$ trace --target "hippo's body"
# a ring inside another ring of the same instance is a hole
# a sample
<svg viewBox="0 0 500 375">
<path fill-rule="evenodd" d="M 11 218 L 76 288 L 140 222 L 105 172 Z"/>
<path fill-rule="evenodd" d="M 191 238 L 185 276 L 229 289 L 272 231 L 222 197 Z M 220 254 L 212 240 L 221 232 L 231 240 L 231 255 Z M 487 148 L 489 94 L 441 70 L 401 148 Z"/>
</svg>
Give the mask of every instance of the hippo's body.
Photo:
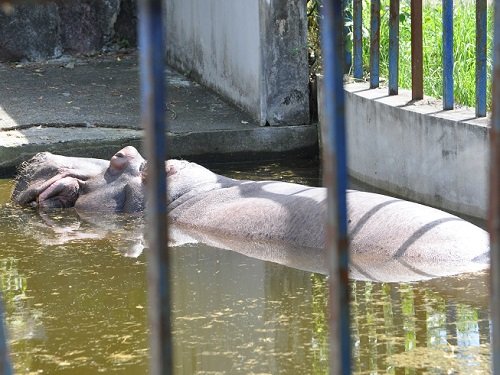
<svg viewBox="0 0 500 375">
<path fill-rule="evenodd" d="M 169 193 L 168 198 L 170 219 L 177 224 L 190 228 L 206 237 L 211 237 L 214 244 L 221 243 L 221 238 L 242 238 L 253 241 L 283 242 L 302 248 L 325 248 L 326 189 L 276 181 L 248 181 L 236 180 L 215 174 L 198 164 L 170 159 L 167 163 Z M 425 276 L 425 270 L 417 271 L 419 264 L 428 263 L 434 268 L 429 274 L 439 274 L 441 264 L 446 263 L 463 272 L 480 270 L 488 266 L 489 242 L 487 233 L 482 229 L 454 215 L 423 205 L 379 194 L 347 190 L 348 228 L 351 252 L 357 261 L 366 265 L 375 259 L 396 260 L 387 270 L 403 266 L 411 273 L 413 269 Z"/>
<path fill-rule="evenodd" d="M 325 226 L 327 209 L 325 188 L 273 181 L 250 181 L 233 179 L 218 175 L 197 164 L 181 160 L 168 160 L 166 164 L 168 193 L 167 199 L 170 223 L 189 231 L 202 241 L 257 257 L 273 259 L 293 265 L 303 258 L 320 272 L 324 271 Z M 350 248 L 353 255 L 352 271 L 367 277 L 367 265 L 378 262 L 386 267 L 385 272 L 412 272 L 423 275 L 436 275 L 475 271 L 488 267 L 489 242 L 487 233 L 479 227 L 448 213 L 422 205 L 378 194 L 349 190 L 347 194 Z M 145 205 L 144 188 L 145 179 L 144 160 L 134 148 L 129 146 L 120 151 L 108 162 L 97 159 L 68 158 L 45 153 L 43 157 L 37 156 L 24 167 L 18 179 L 12 199 L 22 205 L 37 205 L 42 208 L 75 206 L 79 211 L 136 212 L 143 210 Z M 443 264 L 455 266 L 443 270 Z"/>
<path fill-rule="evenodd" d="M 231 236 L 242 237 L 249 240 L 268 241 L 281 241 L 300 246 L 320 248 L 324 246 L 324 225 L 326 214 L 326 189 L 275 181 L 251 181 L 237 180 L 218 175 L 197 164 L 178 160 L 167 160 L 168 188 L 168 201 L 169 217 L 171 221 L 198 229 Z M 189 175 L 198 176 L 194 182 Z"/>
</svg>

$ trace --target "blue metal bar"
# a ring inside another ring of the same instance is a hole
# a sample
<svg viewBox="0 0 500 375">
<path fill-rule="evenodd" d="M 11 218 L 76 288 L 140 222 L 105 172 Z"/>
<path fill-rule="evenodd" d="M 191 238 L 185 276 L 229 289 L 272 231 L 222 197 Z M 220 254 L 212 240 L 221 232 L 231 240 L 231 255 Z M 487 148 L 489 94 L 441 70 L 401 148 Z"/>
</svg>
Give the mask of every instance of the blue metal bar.
<svg viewBox="0 0 500 375">
<path fill-rule="evenodd" d="M 147 206 L 148 238 L 149 242 L 148 261 L 149 311 L 151 351 L 151 374 L 172 374 L 172 337 L 170 323 L 170 308 L 169 269 L 167 228 L 166 179 L 165 166 L 166 146 L 165 141 L 166 127 L 165 123 L 164 62 L 164 42 L 162 0 L 140 0 L 138 4 L 139 18 L 139 41 L 141 92 L 141 121 L 145 131 L 145 138 L 144 142 L 148 163 Z"/>
<path fill-rule="evenodd" d="M 492 347 L 491 351 L 493 358 L 493 374 L 500 374 L 500 0 L 495 0 L 494 19 L 493 25 L 494 29 L 493 54 L 492 122 L 490 132 L 490 179 L 489 202 L 489 220 L 488 224 L 489 228 L 491 242 L 490 247 L 491 257 L 491 268 L 490 272 L 491 278 L 491 306 L 492 328 Z"/>
<path fill-rule="evenodd" d="M 13 373 L 11 364 L 9 356 L 9 352 L 7 344 L 7 336 L 4 323 L 4 314 L 3 303 L 0 295 L 0 374 L 10 375 Z"/>
<path fill-rule="evenodd" d="M 442 0 L 442 5 L 443 11 L 442 15 L 443 27 L 443 110 L 451 110 L 454 106 L 454 95 L 453 90 L 454 86 L 453 73 L 453 67 L 454 63 L 453 54 L 453 0 Z"/>
<path fill-rule="evenodd" d="M 375 88 L 379 87 L 379 75 L 380 53 L 380 0 L 371 0 L 371 5 L 370 12 L 371 16 L 370 23 L 371 27 L 370 28 L 370 88 Z"/>
<path fill-rule="evenodd" d="M 348 265 L 349 259 L 348 249 L 346 191 L 347 187 L 345 111 L 345 104 L 343 82 L 343 64 L 342 11 L 341 2 L 337 0 L 328 0 L 324 2 L 322 22 L 322 42 L 324 58 L 324 87 L 325 119 L 323 139 L 325 143 L 323 147 L 324 173 L 324 180 L 328 190 L 327 241 L 327 251 L 329 263 L 329 303 L 330 351 L 330 374 L 350 374 L 351 368 L 351 349 L 350 330 Z"/>
<path fill-rule="evenodd" d="M 389 95 L 398 95 L 399 64 L 399 16 L 400 0 L 390 0 L 389 29 Z"/>
<path fill-rule="evenodd" d="M 486 66 L 487 64 L 487 55 L 486 51 L 487 47 L 487 0 L 476 0 L 476 117 L 482 117 L 486 116 L 486 102 L 487 80 Z"/>
<path fill-rule="evenodd" d="M 353 43 L 354 65 L 354 73 L 353 71 L 354 78 L 361 79 L 363 78 L 363 72 L 362 49 L 362 0 L 353 0 Z"/>
</svg>

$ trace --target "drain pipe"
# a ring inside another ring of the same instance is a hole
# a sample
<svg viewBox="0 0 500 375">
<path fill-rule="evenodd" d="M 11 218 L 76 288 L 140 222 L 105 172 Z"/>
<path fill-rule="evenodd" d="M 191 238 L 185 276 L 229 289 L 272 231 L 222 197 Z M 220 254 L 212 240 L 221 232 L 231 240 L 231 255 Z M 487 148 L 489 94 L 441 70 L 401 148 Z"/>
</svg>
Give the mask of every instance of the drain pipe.
<svg viewBox="0 0 500 375">
<path fill-rule="evenodd" d="M 170 319 L 170 306 L 171 300 L 169 284 L 169 268 L 167 218 L 165 161 L 166 151 L 165 99 L 164 70 L 164 47 L 163 12 L 162 0 L 139 0 L 138 4 L 139 22 L 139 36 L 141 111 L 141 122 L 145 132 L 144 146 L 148 160 L 147 207 L 147 237 L 149 245 L 148 258 L 148 290 L 151 358 L 150 374 L 169 374 L 173 372 L 172 359 L 173 346 Z"/>
<path fill-rule="evenodd" d="M 325 123 L 323 129 L 323 173 L 324 183 L 328 189 L 327 242 L 327 248 L 329 272 L 329 313 L 330 353 L 329 358 L 330 374 L 351 374 L 351 350 L 349 305 L 350 299 L 348 273 L 348 251 L 346 194 L 347 182 L 344 91 L 343 84 L 343 21 L 341 1 L 329 0 L 324 2 L 322 24 L 322 44 L 324 56 L 324 103 Z"/>
</svg>

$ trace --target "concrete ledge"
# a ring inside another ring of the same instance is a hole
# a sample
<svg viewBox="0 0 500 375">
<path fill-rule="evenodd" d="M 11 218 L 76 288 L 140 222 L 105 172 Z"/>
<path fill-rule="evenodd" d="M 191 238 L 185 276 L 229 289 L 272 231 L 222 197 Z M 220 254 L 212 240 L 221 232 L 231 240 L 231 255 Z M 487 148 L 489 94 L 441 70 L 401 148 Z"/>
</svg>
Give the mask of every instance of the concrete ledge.
<svg viewBox="0 0 500 375">
<path fill-rule="evenodd" d="M 311 124 L 301 126 L 261 127 L 244 130 L 230 130 L 226 129 L 207 131 L 195 131 L 168 133 L 167 136 L 169 157 L 190 159 L 196 161 L 240 161 L 287 158 L 291 156 L 298 157 L 312 157 L 317 155 L 317 128 Z M 13 176 L 17 166 L 38 152 L 47 151 L 69 156 L 81 156 L 108 159 L 118 150 L 126 145 L 132 145 L 141 150 L 142 146 L 143 131 L 124 128 L 80 127 L 45 127 L 37 126 L 0 132 L 0 176 Z"/>
<path fill-rule="evenodd" d="M 171 153 L 174 157 L 186 157 L 195 158 L 212 156 L 222 161 L 230 161 L 276 158 L 286 158 L 292 153 L 298 156 L 317 155 L 318 142 L 317 137 L 317 127 L 313 125 L 305 125 L 301 126 L 263 127 L 244 130 L 223 130 L 219 131 L 180 133 L 172 134 L 169 138 Z"/>
<path fill-rule="evenodd" d="M 368 89 L 368 85 L 363 83 L 346 84 L 346 108 L 348 143 L 348 161 L 349 173 L 356 179 L 402 197 L 447 210 L 485 219 L 487 212 L 487 198 L 489 154 L 488 118 L 476 118 L 473 109 L 461 108 L 450 111 L 443 111 L 441 102 L 430 98 L 411 103 L 411 92 L 404 90 L 398 96 L 388 96 L 387 89 Z M 320 121 L 324 121 L 323 113 L 320 113 Z M 321 102 L 322 94 L 320 87 L 319 96 Z"/>
</svg>

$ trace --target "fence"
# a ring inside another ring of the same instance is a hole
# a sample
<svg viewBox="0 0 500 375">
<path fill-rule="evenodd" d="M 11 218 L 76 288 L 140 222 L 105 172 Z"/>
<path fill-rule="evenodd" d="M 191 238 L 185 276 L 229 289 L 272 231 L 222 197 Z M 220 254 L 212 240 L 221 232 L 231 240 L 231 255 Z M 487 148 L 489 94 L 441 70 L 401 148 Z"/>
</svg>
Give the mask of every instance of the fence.
<svg viewBox="0 0 500 375">
<path fill-rule="evenodd" d="M 494 22 L 493 61 L 492 124 L 490 131 L 490 146 L 489 229 L 491 241 L 491 301 L 493 373 L 500 374 L 500 368 L 500 301 L 500 165 L 500 1 L 495 0 Z M 475 113 L 477 117 L 486 117 L 487 63 L 487 0 L 476 0 L 476 66 L 475 70 L 476 86 L 476 96 Z M 442 54 L 443 70 L 443 110 L 450 110 L 454 108 L 453 45 L 453 0 L 442 0 L 442 24 L 443 46 Z M 419 100 L 423 98 L 423 79 L 422 0 L 411 0 L 411 16 L 412 100 Z M 389 13 L 389 80 L 388 95 L 398 95 L 399 53 L 399 0 L 390 0 Z M 370 15 L 370 88 L 379 88 L 380 44 L 380 0 L 371 0 Z M 353 0 L 353 76 L 359 79 L 363 79 L 362 54 L 362 0 Z M 341 341 L 337 340 L 335 345 L 341 345 Z M 330 118 L 331 126 L 336 126 Z M 342 372 L 349 373 L 349 369 Z M 335 369 L 333 373 L 339 373 Z"/>
<path fill-rule="evenodd" d="M 493 103 L 492 124 L 490 132 L 490 185 L 489 220 L 491 264 L 491 312 L 493 329 L 492 330 L 492 336 L 493 374 L 500 374 L 500 338 L 500 244 L 499 240 L 500 236 L 500 175 L 499 171 L 500 165 L 500 0 L 495 0 L 494 25 L 493 64 L 493 94 L 492 92 Z"/>
<path fill-rule="evenodd" d="M 487 0 L 476 0 L 476 39 L 475 43 L 476 55 L 476 117 L 486 117 L 487 101 Z M 453 69 L 454 65 L 453 50 L 453 0 L 442 0 L 442 26 L 443 46 L 442 50 L 443 104 L 443 110 L 449 110 L 454 108 L 454 88 Z M 423 63 L 422 0 L 411 0 L 411 44 L 412 100 L 421 100 L 424 94 L 423 85 Z M 389 44 L 388 51 L 389 77 L 388 94 L 393 95 L 398 95 L 399 60 L 399 38 L 400 0 L 390 0 L 389 11 Z M 370 15 L 370 87 L 374 88 L 379 87 L 380 45 L 380 27 L 381 19 L 380 0 L 371 0 Z M 353 0 L 353 76 L 359 79 L 363 78 L 362 55 L 362 0 Z"/>
<path fill-rule="evenodd" d="M 142 120 L 146 135 L 145 144 L 149 161 L 149 197 L 148 214 L 150 243 L 148 274 L 150 290 L 151 358 L 151 373 L 156 374 L 172 373 L 172 349 L 170 323 L 170 303 L 166 219 L 166 181 L 163 160 L 166 153 L 164 120 L 163 113 L 164 101 L 162 0 L 140 0 L 139 7 L 141 98 Z M 347 183 L 343 73 L 344 60 L 342 52 L 343 34 L 342 1 L 325 1 L 322 27 L 325 64 L 325 110 L 327 122 L 327 132 L 324 138 L 325 181 L 329 190 L 328 203 L 327 242 L 330 266 L 330 373 L 335 374 L 349 374 L 351 370 L 351 353 L 349 307 L 346 188 Z M 498 170 L 500 163 L 500 0 L 495 0 L 493 112 L 491 134 L 490 224 L 492 269 L 493 373 L 500 373 L 500 351 L 494 349 L 500 345 L 500 220 L 500 174 Z M 477 83 L 477 95 L 476 114 L 483 117 L 486 113 L 486 0 L 477 0 Z M 422 0 L 412 0 L 412 98 L 417 99 L 423 98 L 422 41 Z M 443 52 L 444 100 L 443 109 L 453 109 L 452 0 L 443 0 Z M 398 91 L 398 24 L 399 0 L 390 0 L 389 95 L 395 95 Z M 371 0 L 371 26 L 370 87 L 379 87 L 379 57 L 380 0 Z M 354 0 L 353 12 L 354 20 L 354 75 L 359 78 L 362 73 L 360 44 L 361 36 L 360 22 L 361 0 Z M 5 336 L 0 328 L 0 356 L 2 373 L 9 374 L 11 369 L 8 359 Z"/>
<path fill-rule="evenodd" d="M 347 183 L 344 97 L 343 82 L 343 1 L 328 0 L 324 3 L 322 24 L 324 59 L 326 129 L 324 151 L 324 176 L 328 191 L 327 246 L 330 274 L 329 282 L 330 365 L 330 374 L 349 374 L 351 370 L 351 351 L 349 303 L 346 187 Z M 161 0 L 144 0 L 139 2 L 140 7 L 142 106 L 143 120 L 146 131 L 146 145 L 153 163 L 150 195 L 149 218 L 155 225 L 151 227 L 150 238 L 154 239 L 150 251 L 149 277 L 151 285 L 150 314 L 152 329 L 152 373 L 172 373 L 168 275 L 168 253 L 165 248 L 166 207 L 165 202 L 166 189 L 163 157 L 165 153 L 164 136 L 165 128 L 162 115 L 163 102 L 163 74 L 162 63 L 163 59 L 161 17 L 162 13 Z M 493 372 L 500 373 L 500 352 L 494 350 L 500 343 L 500 238 L 500 174 L 498 170 L 500 160 L 500 0 L 495 0 L 493 113 L 491 139 L 490 221 L 492 270 Z M 486 0 L 476 0 L 476 116 L 486 116 Z M 443 98 L 443 109 L 452 109 L 454 105 L 453 92 L 453 0 L 443 0 Z M 422 0 L 411 0 L 412 34 L 412 97 L 415 101 L 423 97 Z M 399 0 L 390 0 L 389 95 L 398 94 L 399 9 Z M 380 0 L 371 0 L 371 26 L 370 87 L 379 87 L 379 66 Z M 356 76 L 361 72 L 360 29 L 361 0 L 354 0 L 353 10 L 354 20 L 354 71 Z"/>
</svg>

